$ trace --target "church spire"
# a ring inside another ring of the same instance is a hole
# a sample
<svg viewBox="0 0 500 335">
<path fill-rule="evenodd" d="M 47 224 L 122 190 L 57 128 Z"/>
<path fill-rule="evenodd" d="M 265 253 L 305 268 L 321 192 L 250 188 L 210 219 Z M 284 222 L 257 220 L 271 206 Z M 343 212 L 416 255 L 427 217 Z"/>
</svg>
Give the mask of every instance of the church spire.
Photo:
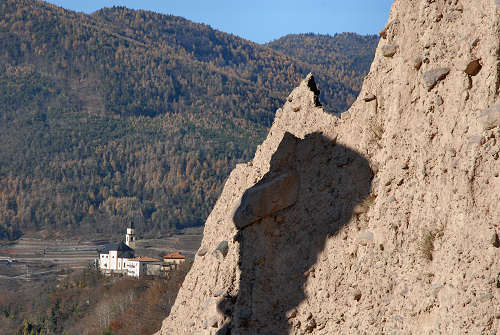
<svg viewBox="0 0 500 335">
<path fill-rule="evenodd" d="M 135 244 L 136 240 L 134 224 L 135 223 L 131 222 L 129 228 L 127 228 L 126 236 L 125 240 L 125 244 L 131 248 L 135 248 Z"/>
</svg>

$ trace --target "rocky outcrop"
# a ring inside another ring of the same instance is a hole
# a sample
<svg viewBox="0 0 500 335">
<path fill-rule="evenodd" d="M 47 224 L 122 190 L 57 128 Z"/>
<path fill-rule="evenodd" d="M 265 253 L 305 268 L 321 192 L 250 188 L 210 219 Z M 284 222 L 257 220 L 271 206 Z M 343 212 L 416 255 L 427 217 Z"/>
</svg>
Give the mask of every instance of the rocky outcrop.
<svg viewBox="0 0 500 335">
<path fill-rule="evenodd" d="M 279 109 L 266 139 L 258 148 L 252 162 L 238 165 L 227 180 L 223 191 L 206 223 L 200 251 L 159 334 L 255 334 L 327 334 L 390 333 L 494 334 L 500 327 L 500 244 L 498 236 L 500 229 L 500 130 L 498 115 L 500 77 L 499 0 L 452 1 L 396 0 L 369 73 L 365 80 L 359 99 L 339 118 L 324 111 L 318 99 L 318 90 L 312 76 L 308 76 L 289 96 L 283 107 Z M 397 51 L 391 56 L 384 55 L 383 45 L 397 45 Z M 480 68 L 471 63 L 478 59 Z"/>
<path fill-rule="evenodd" d="M 241 202 L 235 207 L 235 211 L 232 215 L 236 228 L 241 229 L 266 217 L 271 216 L 278 212 L 295 204 L 298 198 L 299 186 L 299 179 L 296 169 L 296 162 L 292 160 L 296 157 L 297 146 L 300 140 L 286 131 L 279 146 L 273 156 L 270 169 L 273 173 L 269 173 L 254 186 L 246 191 L 241 198 Z"/>
</svg>

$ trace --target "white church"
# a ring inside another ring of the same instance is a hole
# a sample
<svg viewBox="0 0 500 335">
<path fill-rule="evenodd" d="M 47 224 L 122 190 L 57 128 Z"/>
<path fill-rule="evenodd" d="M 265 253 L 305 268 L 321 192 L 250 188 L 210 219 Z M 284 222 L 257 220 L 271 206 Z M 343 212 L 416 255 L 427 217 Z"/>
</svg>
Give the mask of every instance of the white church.
<svg viewBox="0 0 500 335">
<path fill-rule="evenodd" d="M 127 230 L 125 242 L 121 241 L 120 243 L 113 243 L 105 245 L 99 256 L 99 267 L 102 272 L 106 274 L 119 273 L 128 274 L 127 263 L 129 259 L 133 259 L 135 256 L 134 248 L 136 239 L 133 222 Z"/>
<path fill-rule="evenodd" d="M 125 242 L 106 244 L 99 255 L 99 269 L 105 274 L 120 274 L 138 278 L 147 275 L 158 276 L 175 269 L 177 265 L 185 261 L 185 256 L 178 253 L 173 253 L 164 257 L 163 262 L 157 259 L 145 256 L 135 256 L 136 236 L 133 222 L 126 231 Z"/>
</svg>

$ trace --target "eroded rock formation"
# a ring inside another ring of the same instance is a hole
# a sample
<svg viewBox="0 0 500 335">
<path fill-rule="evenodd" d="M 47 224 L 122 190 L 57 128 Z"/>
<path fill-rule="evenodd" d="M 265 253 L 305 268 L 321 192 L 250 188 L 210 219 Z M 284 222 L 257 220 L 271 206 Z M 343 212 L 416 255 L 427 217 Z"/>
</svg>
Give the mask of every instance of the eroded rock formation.
<svg viewBox="0 0 500 335">
<path fill-rule="evenodd" d="M 500 159 L 499 87 L 500 83 L 500 2 L 496 0 L 395 0 L 369 74 L 366 78 L 359 98 L 341 118 L 325 113 L 321 107 L 314 78 L 310 75 L 290 94 L 283 108 L 279 109 L 268 136 L 249 163 L 238 165 L 231 174 L 217 203 L 207 221 L 200 251 L 159 334 L 411 334 L 493 334 L 500 329 Z"/>
</svg>

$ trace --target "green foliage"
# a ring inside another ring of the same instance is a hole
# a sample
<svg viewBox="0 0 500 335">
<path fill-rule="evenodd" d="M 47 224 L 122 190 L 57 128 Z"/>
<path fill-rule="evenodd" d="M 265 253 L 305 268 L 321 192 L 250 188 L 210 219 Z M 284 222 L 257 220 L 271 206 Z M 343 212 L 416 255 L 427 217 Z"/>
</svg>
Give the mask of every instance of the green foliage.
<svg viewBox="0 0 500 335">
<path fill-rule="evenodd" d="M 343 112 L 354 100 L 375 49 L 377 38 L 351 34 L 328 37 L 309 35 L 290 36 L 267 45 L 259 45 L 177 17 L 117 7 L 101 10 L 89 15 L 67 11 L 40 1 L 1 0 L 0 9 L 0 238 L 15 239 L 24 231 L 119 234 L 133 220 L 139 233 L 146 232 L 161 234 L 185 227 L 202 224 L 217 199 L 225 179 L 237 162 L 248 161 L 272 121 L 274 113 L 292 88 L 310 71 L 317 73 L 327 110 Z"/>
</svg>

